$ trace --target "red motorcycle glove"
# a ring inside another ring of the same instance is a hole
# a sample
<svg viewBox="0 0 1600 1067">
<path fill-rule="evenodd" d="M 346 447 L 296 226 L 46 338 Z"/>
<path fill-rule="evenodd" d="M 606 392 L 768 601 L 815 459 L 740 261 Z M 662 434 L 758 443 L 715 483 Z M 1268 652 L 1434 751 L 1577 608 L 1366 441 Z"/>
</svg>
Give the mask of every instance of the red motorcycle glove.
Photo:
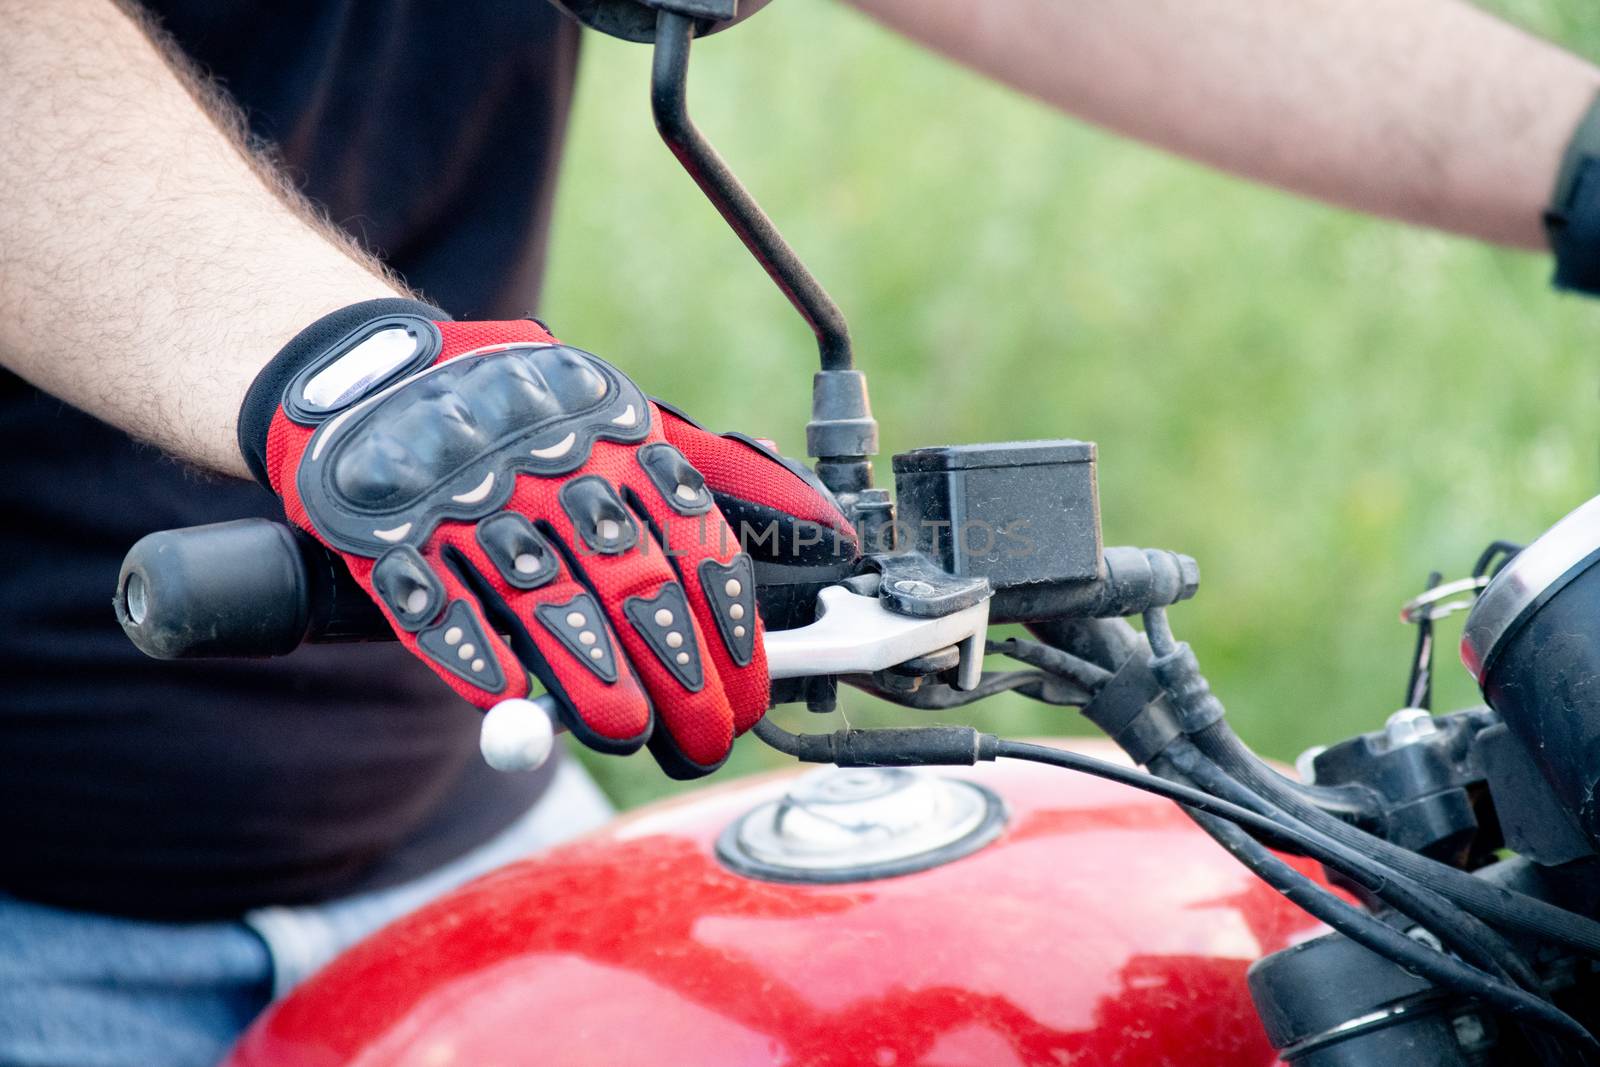
<svg viewBox="0 0 1600 1067">
<path fill-rule="evenodd" d="M 255 380 L 240 414 L 240 445 L 255 475 L 281 497 L 290 520 L 342 555 L 354 577 L 380 605 L 402 643 L 479 709 L 530 693 L 530 673 L 557 699 L 565 726 L 600 752 L 629 753 L 647 744 L 668 775 L 705 775 L 725 760 L 734 738 L 763 716 L 770 697 L 752 564 L 717 505 L 762 537 L 854 555 L 854 533 L 825 490 L 752 441 L 710 434 L 646 398 L 629 378 L 595 356 L 558 343 L 537 321 L 453 322 L 434 307 L 405 299 L 354 304 L 319 320 L 289 343 Z"/>
</svg>

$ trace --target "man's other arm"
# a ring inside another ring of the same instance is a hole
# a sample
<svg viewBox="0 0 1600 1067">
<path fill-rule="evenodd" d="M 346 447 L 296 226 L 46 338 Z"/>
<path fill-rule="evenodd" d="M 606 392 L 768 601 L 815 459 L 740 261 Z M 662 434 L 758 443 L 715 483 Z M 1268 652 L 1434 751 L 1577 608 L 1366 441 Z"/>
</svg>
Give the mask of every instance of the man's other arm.
<svg viewBox="0 0 1600 1067">
<path fill-rule="evenodd" d="M 1566 144 L 1600 87 L 1597 67 L 1457 0 L 850 0 L 879 20 L 984 73 L 1089 121 L 1237 174 L 1355 209 L 1522 247 L 1545 248 L 1541 222 Z"/>
<path fill-rule="evenodd" d="M 248 476 L 234 434 L 243 395 L 260 367 L 301 328 L 333 309 L 361 300 L 401 294 L 382 269 L 314 215 L 267 166 L 252 157 L 227 106 L 112 0 L 0 0 L 0 280 L 0 364 L 63 400 L 191 462 L 233 475 Z"/>
</svg>

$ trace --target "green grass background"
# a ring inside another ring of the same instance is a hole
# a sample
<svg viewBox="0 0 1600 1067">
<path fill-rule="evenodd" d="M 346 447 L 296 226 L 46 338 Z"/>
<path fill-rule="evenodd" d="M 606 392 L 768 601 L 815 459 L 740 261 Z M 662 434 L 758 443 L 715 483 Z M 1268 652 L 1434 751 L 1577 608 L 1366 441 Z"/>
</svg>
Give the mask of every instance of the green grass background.
<svg viewBox="0 0 1600 1067">
<path fill-rule="evenodd" d="M 787 0 L 735 31 L 697 44 L 690 93 L 697 119 L 848 313 L 882 430 L 884 454 L 930 444 L 1055 437 L 1096 440 L 1106 541 L 1175 548 L 1199 559 L 1205 578 L 1198 598 L 1173 612 L 1242 735 L 1263 753 L 1280 757 L 1378 725 L 1400 703 L 1412 637 L 1395 612 L 1433 568 L 1460 576 L 1491 538 L 1527 539 L 1600 488 L 1596 424 L 1600 305 L 1551 293 L 1546 260 L 1343 213 L 1219 175 L 1086 127 L 919 50 L 833 2 Z M 561 191 L 545 312 L 564 336 L 621 362 L 646 386 L 714 427 L 756 432 L 801 455 L 815 353 L 808 332 L 654 136 L 646 105 L 647 49 L 590 36 Z M 1499 0 L 1487 5 L 1527 27 L 1600 59 L 1600 9 L 1589 0 Z M 1006 699 L 969 718 L 1015 735 L 1085 732 L 1075 713 Z M 647 759 L 585 758 L 615 798 L 631 805 L 674 790 Z M 1476 695 L 1454 655 L 1460 617 L 1442 628 L 1438 706 L 1459 706 Z M 902 722 L 906 713 L 847 692 L 844 707 L 852 722 Z M 723 776 L 771 765 L 777 758 L 746 738 Z"/>
</svg>

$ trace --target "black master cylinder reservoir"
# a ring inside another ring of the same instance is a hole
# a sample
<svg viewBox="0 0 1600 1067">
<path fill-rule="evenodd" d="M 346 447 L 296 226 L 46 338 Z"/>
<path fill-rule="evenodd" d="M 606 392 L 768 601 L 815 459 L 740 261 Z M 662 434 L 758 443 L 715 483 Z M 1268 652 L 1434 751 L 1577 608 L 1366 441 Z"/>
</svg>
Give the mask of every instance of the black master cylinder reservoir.
<svg viewBox="0 0 1600 1067">
<path fill-rule="evenodd" d="M 995 622 L 1117 617 L 1175 603 L 1194 595 L 1200 577 L 1193 559 L 1169 551 L 1103 546 L 1097 488 L 1095 444 L 1077 440 L 1047 440 L 922 448 L 893 457 L 898 514 L 893 526 L 898 548 L 916 550 L 948 574 L 987 580 L 993 592 L 989 617 Z M 894 546 L 868 545 L 877 551 Z"/>
<path fill-rule="evenodd" d="M 1461 646 L 1462 660 L 1479 683 L 1485 697 L 1591 842 L 1600 842 L 1600 631 L 1600 503 L 1600 496 L 1577 508 L 1513 558 L 1485 588 L 1467 619 Z"/>
<path fill-rule="evenodd" d="M 988 578 L 996 591 L 1021 584 L 1086 581 L 1098 576 L 1102 549 L 1093 442 L 1055 440 L 922 448 L 893 456 L 898 513 L 897 534 L 951 574 Z"/>
</svg>

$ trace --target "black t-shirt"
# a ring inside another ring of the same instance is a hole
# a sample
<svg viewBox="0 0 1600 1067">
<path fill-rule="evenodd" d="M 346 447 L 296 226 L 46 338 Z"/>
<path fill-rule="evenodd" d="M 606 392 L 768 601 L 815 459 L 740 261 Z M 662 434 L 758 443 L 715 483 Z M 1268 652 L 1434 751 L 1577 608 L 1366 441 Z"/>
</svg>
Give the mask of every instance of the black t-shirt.
<svg viewBox="0 0 1600 1067">
<path fill-rule="evenodd" d="M 547 778 L 496 775 L 477 756 L 478 716 L 394 644 L 311 648 L 279 660 L 161 663 L 146 659 L 123 637 L 109 606 L 121 558 L 136 539 L 153 530 L 282 512 L 273 496 L 253 484 L 202 475 L 0 371 L 0 798 L 0 891 L 64 905 L 125 914 L 186 918 L 233 915 L 253 906 L 318 900 L 404 880 L 467 850 L 502 829 L 535 799 Z M 153 0 L 148 4 L 180 44 L 243 106 L 253 133 L 271 143 L 304 190 L 435 303 L 459 317 L 515 317 L 533 310 L 577 51 L 577 28 L 540 0 L 423 4 L 394 0 Z"/>
</svg>

